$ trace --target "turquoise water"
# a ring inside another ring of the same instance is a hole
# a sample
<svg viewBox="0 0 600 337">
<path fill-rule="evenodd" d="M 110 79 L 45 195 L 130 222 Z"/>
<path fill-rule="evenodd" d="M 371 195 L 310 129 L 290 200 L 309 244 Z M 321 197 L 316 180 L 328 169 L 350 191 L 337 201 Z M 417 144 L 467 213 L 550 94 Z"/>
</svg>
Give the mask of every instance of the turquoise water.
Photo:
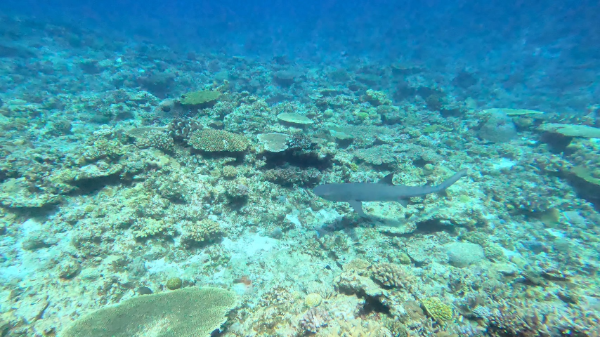
<svg viewBox="0 0 600 337">
<path fill-rule="evenodd" d="M 25 1 L 4 0 L 0 8 L 0 336 L 596 336 L 600 336 L 600 262 L 600 36 L 597 27 L 600 11 L 596 2 L 506 2 L 414 1 L 237 2 Z M 411 197 L 403 186 L 416 187 L 422 196 Z M 451 183 L 434 188 L 464 169 Z"/>
</svg>

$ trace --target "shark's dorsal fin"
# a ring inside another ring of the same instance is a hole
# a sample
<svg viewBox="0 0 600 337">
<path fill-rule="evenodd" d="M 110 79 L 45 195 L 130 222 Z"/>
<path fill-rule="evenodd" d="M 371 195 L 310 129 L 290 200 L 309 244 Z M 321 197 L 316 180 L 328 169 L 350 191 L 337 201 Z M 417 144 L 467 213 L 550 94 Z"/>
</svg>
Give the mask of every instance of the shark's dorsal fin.
<svg viewBox="0 0 600 337">
<path fill-rule="evenodd" d="M 393 181 L 394 173 L 392 172 L 381 179 L 378 183 L 380 184 L 393 185 Z"/>
</svg>

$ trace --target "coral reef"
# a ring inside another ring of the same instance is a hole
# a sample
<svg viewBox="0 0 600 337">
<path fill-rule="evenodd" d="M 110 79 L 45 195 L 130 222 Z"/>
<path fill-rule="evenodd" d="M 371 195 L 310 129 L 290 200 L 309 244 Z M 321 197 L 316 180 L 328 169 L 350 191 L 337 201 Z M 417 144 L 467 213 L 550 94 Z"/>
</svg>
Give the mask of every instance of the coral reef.
<svg viewBox="0 0 600 337">
<path fill-rule="evenodd" d="M 592 80 L 597 63 L 568 63 L 571 53 L 583 59 L 587 49 L 574 46 L 588 35 L 579 33 L 575 39 L 554 39 L 552 34 L 535 35 L 545 25 L 533 25 L 512 44 L 510 30 L 522 17 L 518 16 L 501 30 L 505 47 L 482 43 L 473 52 L 465 35 L 455 49 L 446 38 L 434 39 L 438 19 L 429 21 L 425 43 L 395 42 L 381 36 L 351 44 L 340 36 L 305 50 L 301 43 L 289 55 L 279 51 L 289 45 L 276 33 L 267 38 L 237 39 L 231 32 L 241 25 L 233 21 L 219 28 L 220 35 L 176 30 L 187 42 L 176 49 L 161 45 L 143 31 L 107 37 L 97 30 L 38 21 L 0 13 L 0 336 L 149 335 L 219 335 L 225 337 L 293 336 L 599 336 L 600 246 L 600 153 L 597 85 Z M 364 202 L 365 216 L 358 216 L 348 203 L 326 201 L 311 192 L 317 184 L 359 182 L 376 183 L 391 174 L 395 185 L 415 186 L 436 185 L 463 168 L 469 174 L 442 193 L 410 198 L 404 206 L 394 201 Z M 216 39 L 196 50 L 187 39 L 206 35 Z M 383 40 L 387 56 L 371 58 Z M 219 36 L 235 41 L 236 48 L 229 51 Z M 400 21 L 401 31 L 416 29 Z M 558 51 L 568 40 L 568 53 Z M 497 13 L 505 24 L 506 11 Z M 267 54 L 249 56 L 257 49 Z M 439 10 L 434 6 L 419 15 Z M 174 21 L 184 26 L 185 16 Z"/>
</svg>

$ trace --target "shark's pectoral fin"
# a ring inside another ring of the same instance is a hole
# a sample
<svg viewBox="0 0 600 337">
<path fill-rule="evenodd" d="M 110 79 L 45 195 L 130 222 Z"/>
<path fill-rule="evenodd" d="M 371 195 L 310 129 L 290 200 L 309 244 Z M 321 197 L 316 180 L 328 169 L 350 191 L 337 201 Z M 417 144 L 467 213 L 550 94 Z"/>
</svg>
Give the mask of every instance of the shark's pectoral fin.
<svg viewBox="0 0 600 337">
<path fill-rule="evenodd" d="M 378 183 L 380 184 L 389 185 L 393 185 L 394 172 L 393 172 L 380 179 Z"/>
<path fill-rule="evenodd" d="M 365 216 L 365 214 L 362 208 L 362 203 L 361 201 L 353 200 L 351 201 L 349 201 L 350 206 L 361 216 Z"/>
<path fill-rule="evenodd" d="M 408 205 L 408 201 L 410 200 L 406 199 L 398 199 L 397 201 L 404 207 L 406 208 Z"/>
</svg>

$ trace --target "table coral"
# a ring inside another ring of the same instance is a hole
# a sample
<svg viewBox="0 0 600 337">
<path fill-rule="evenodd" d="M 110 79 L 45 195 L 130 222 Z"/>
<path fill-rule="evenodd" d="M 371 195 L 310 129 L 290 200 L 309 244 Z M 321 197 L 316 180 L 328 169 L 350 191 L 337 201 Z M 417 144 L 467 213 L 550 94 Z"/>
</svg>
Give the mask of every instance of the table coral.
<svg viewBox="0 0 600 337">
<path fill-rule="evenodd" d="M 217 91 L 195 91 L 183 94 L 180 99 L 180 103 L 185 106 L 194 109 L 201 109 L 209 107 L 215 104 L 220 97 L 221 93 Z"/>
<path fill-rule="evenodd" d="M 242 135 L 237 134 L 221 130 L 206 129 L 194 131 L 190 136 L 189 143 L 194 149 L 209 152 L 243 152 L 249 147 L 249 141 Z"/>
</svg>

